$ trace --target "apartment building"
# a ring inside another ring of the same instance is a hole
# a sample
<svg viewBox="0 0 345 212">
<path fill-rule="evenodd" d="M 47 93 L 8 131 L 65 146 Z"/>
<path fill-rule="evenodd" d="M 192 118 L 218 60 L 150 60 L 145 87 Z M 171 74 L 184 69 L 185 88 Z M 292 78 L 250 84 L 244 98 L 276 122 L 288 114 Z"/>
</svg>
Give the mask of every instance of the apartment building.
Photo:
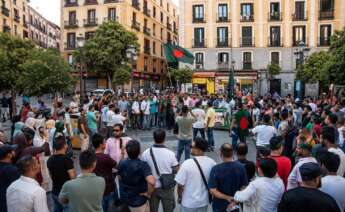
<svg viewBox="0 0 345 212">
<path fill-rule="evenodd" d="M 137 35 L 140 46 L 140 51 L 132 72 L 132 79 L 130 85 L 126 86 L 126 90 L 130 91 L 130 87 L 136 90 L 140 88 L 160 88 L 166 86 L 166 77 L 167 65 L 163 55 L 163 44 L 167 42 L 177 42 L 178 38 L 178 31 L 177 8 L 171 1 L 167 0 L 62 0 L 61 3 L 62 12 L 61 23 L 63 23 L 62 30 L 61 41 L 64 45 L 60 46 L 67 61 L 73 62 L 73 52 L 77 46 L 76 41 L 77 37 L 84 37 L 86 40 L 92 37 L 98 26 L 107 21 L 117 21 L 127 29 L 133 32 Z M 88 72 L 85 85 L 87 91 L 97 88 L 102 88 L 106 87 L 106 80 L 105 76 L 93 76 Z"/>
<path fill-rule="evenodd" d="M 179 41 L 181 45 L 189 49 L 195 56 L 195 63 L 192 68 L 196 70 L 193 80 L 194 85 L 201 88 L 209 87 L 215 91 L 226 89 L 230 67 L 234 67 L 237 85 L 242 88 L 246 88 L 260 94 L 264 94 L 273 89 L 282 95 L 292 94 L 294 85 L 296 64 L 302 61 L 296 51 L 305 50 L 305 56 L 316 51 L 327 49 L 330 43 L 330 38 L 335 30 L 340 30 L 344 27 L 345 15 L 345 0 L 339 0 L 210 0 L 194 0 L 190 1 L 180 0 L 179 35 Z M 281 73 L 268 83 L 267 65 L 272 63 L 278 64 L 282 69 Z"/>
</svg>

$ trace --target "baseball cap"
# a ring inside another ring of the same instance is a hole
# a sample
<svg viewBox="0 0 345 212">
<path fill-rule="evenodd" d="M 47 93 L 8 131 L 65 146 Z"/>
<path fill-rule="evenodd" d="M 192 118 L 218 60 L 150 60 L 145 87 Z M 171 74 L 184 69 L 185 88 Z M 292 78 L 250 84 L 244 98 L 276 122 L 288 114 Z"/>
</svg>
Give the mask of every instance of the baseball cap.
<svg viewBox="0 0 345 212">
<path fill-rule="evenodd" d="M 6 144 L 1 146 L 0 147 L 0 159 L 3 159 L 9 152 L 14 151 L 17 147 L 17 145 L 10 145 Z"/>
<path fill-rule="evenodd" d="M 322 174 L 320 166 L 316 163 L 312 162 L 308 162 L 308 163 L 303 164 L 299 169 L 301 177 L 303 181 L 308 181 L 314 179 L 318 177 Z"/>
<path fill-rule="evenodd" d="M 272 137 L 270 140 L 270 149 L 272 150 L 276 150 L 280 148 L 283 144 L 283 138 L 280 136 L 274 136 L 276 137 Z"/>
</svg>

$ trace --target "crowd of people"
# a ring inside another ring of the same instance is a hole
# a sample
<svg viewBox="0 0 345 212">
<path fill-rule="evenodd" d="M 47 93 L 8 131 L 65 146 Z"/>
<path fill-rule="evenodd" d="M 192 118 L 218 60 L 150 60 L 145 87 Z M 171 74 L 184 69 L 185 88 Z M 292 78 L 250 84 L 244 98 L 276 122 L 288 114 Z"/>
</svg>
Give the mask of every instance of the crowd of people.
<svg viewBox="0 0 345 212">
<path fill-rule="evenodd" d="M 204 96 L 196 94 L 184 94 L 169 93 L 127 96 L 106 95 L 99 99 L 92 96 L 82 101 L 75 95 L 69 105 L 64 105 L 62 98 L 56 98 L 53 103 L 52 112 L 48 112 L 44 102 L 40 100 L 37 106 L 32 107 L 29 101 L 23 101 L 23 106 L 17 115 L 13 116 L 13 125 L 10 139 L 6 139 L 5 132 L 0 130 L 0 211 L 17 212 L 45 212 L 51 209 L 55 212 L 68 211 L 111 211 L 158 212 L 161 205 L 164 212 L 172 212 L 179 203 L 181 212 L 208 212 L 210 204 L 214 212 L 238 211 L 259 212 L 307 212 L 345 212 L 345 101 L 322 98 L 317 99 L 307 98 L 301 100 L 290 97 L 280 98 L 267 96 L 255 98 L 250 95 L 229 99 L 221 95 Z M 215 146 L 214 132 L 217 116 L 215 108 L 225 108 L 224 122 L 230 123 L 228 142 Z M 134 130 L 148 130 L 153 129 L 153 145 L 144 150 L 140 141 L 127 136 Z M 167 130 L 172 130 L 179 142 L 175 153 L 165 145 Z M 256 161 L 248 161 L 249 142 L 254 142 L 256 149 Z M 80 142 L 80 152 L 73 149 L 75 138 Z M 219 155 L 220 162 L 216 162 L 208 152 L 214 152 Z M 53 203 L 53 207 L 48 207 L 50 199 Z"/>
</svg>

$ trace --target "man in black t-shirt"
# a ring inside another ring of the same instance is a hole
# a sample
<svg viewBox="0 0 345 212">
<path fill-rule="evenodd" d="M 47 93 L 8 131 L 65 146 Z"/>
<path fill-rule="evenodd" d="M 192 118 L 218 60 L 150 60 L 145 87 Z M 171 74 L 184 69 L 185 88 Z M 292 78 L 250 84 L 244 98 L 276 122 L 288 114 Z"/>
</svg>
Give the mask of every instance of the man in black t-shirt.
<svg viewBox="0 0 345 212">
<path fill-rule="evenodd" d="M 248 152 L 248 147 L 246 143 L 242 142 L 237 145 L 236 149 L 237 159 L 238 157 L 237 161 L 244 165 L 245 168 L 247 173 L 248 182 L 252 181 L 251 180 L 255 175 L 256 170 L 255 163 L 251 161 L 247 160 L 246 156 Z"/>
<path fill-rule="evenodd" d="M 318 189 L 321 184 L 321 169 L 317 163 L 310 162 L 304 164 L 299 168 L 302 180 L 301 186 L 290 190 L 286 192 L 283 196 L 278 208 L 278 212 L 337 212 L 341 212 L 335 200 L 329 195 L 323 192 Z"/>
<path fill-rule="evenodd" d="M 69 180 L 75 178 L 76 174 L 75 173 L 73 162 L 70 158 L 65 155 L 67 150 L 68 146 L 64 137 L 62 136 L 58 136 L 60 137 L 55 138 L 54 146 L 53 146 L 56 151 L 56 153 L 48 159 L 47 164 L 53 183 L 52 196 L 53 196 L 54 204 L 54 212 L 62 212 L 64 208 L 64 206 L 59 203 L 58 198 L 59 194 L 64 183 Z"/>
</svg>

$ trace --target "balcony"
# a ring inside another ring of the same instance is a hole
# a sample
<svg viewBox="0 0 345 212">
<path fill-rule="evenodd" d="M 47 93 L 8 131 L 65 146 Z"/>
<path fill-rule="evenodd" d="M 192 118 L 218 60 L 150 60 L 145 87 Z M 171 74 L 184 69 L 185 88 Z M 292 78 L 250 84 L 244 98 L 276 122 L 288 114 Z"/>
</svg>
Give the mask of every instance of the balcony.
<svg viewBox="0 0 345 212">
<path fill-rule="evenodd" d="M 278 38 L 280 39 L 273 39 L 270 37 L 268 37 L 268 46 L 271 47 L 281 47 L 283 46 L 282 41 L 282 39 Z"/>
<path fill-rule="evenodd" d="M 240 20 L 242 22 L 253 22 L 254 20 L 254 15 L 252 14 L 250 15 L 241 15 Z"/>
<path fill-rule="evenodd" d="M 226 38 L 217 38 L 216 43 L 218 48 L 229 47 L 230 45 L 229 46 L 230 42 L 230 40 L 227 36 Z"/>
<path fill-rule="evenodd" d="M 84 5 L 98 5 L 98 1 L 96 0 L 85 0 Z"/>
<path fill-rule="evenodd" d="M 6 33 L 10 33 L 11 30 L 10 26 L 6 25 L 4 25 L 3 28 L 3 32 Z"/>
<path fill-rule="evenodd" d="M 131 27 L 136 30 L 139 31 L 140 31 L 140 23 L 135 20 L 132 20 L 132 26 Z"/>
<path fill-rule="evenodd" d="M 4 6 L 1 6 L 1 8 L 2 14 L 8 17 L 9 17 L 10 12 L 9 9 Z"/>
<path fill-rule="evenodd" d="M 173 32 L 176 34 L 178 34 L 178 29 L 176 28 L 174 28 Z"/>
<path fill-rule="evenodd" d="M 251 70 L 252 68 L 252 62 L 250 61 L 243 61 L 243 70 Z"/>
<path fill-rule="evenodd" d="M 67 50 L 75 50 L 76 48 L 76 43 L 69 43 L 65 42 L 64 45 L 64 49 Z"/>
<path fill-rule="evenodd" d="M 325 47 L 330 46 L 330 37 L 319 37 L 318 40 L 318 46 L 321 47 Z"/>
<path fill-rule="evenodd" d="M 219 16 L 219 14 L 217 14 L 217 18 L 216 22 L 220 23 L 229 22 L 230 22 L 230 17 L 228 16 Z"/>
<path fill-rule="evenodd" d="M 331 10 L 327 11 L 319 11 L 319 20 L 330 20 L 334 19 L 334 10 Z"/>
<path fill-rule="evenodd" d="M 307 13 L 295 13 L 293 14 L 292 15 L 292 20 L 295 21 L 307 21 L 308 19 Z"/>
<path fill-rule="evenodd" d="M 73 1 L 69 0 L 66 0 L 65 3 L 64 7 L 74 7 L 78 6 L 78 1 L 77 0 Z"/>
<path fill-rule="evenodd" d="M 18 23 L 20 23 L 20 16 L 18 15 L 14 15 L 14 21 Z"/>
<path fill-rule="evenodd" d="M 140 11 L 140 4 L 138 0 L 132 0 L 132 7 L 133 7 L 138 10 Z"/>
<path fill-rule="evenodd" d="M 297 47 L 299 47 L 301 44 L 302 42 L 306 47 L 307 45 L 307 44 L 305 40 L 306 39 L 301 39 L 303 40 L 293 40 L 292 45 L 292 46 Z"/>
<path fill-rule="evenodd" d="M 85 19 L 83 20 L 84 24 L 84 27 L 94 27 L 98 25 L 98 18 L 93 18 L 95 19 Z"/>
<path fill-rule="evenodd" d="M 268 21 L 282 21 L 282 16 L 283 16 L 281 12 L 275 11 L 271 12 L 268 14 Z"/>
<path fill-rule="evenodd" d="M 240 46 L 243 47 L 252 47 L 256 46 L 254 44 L 254 37 L 243 37 L 239 40 L 241 40 L 241 42 Z"/>
<path fill-rule="evenodd" d="M 144 53 L 146 54 L 150 54 L 150 47 L 148 46 L 144 46 Z"/>
<path fill-rule="evenodd" d="M 206 40 L 204 39 L 200 39 L 202 40 L 198 39 L 196 40 L 194 39 L 193 38 L 192 43 L 193 48 L 206 48 Z"/>
<path fill-rule="evenodd" d="M 222 62 L 218 61 L 218 70 L 221 71 L 226 71 L 230 69 L 229 62 L 225 61 L 227 62 Z"/>
<path fill-rule="evenodd" d="M 204 69 L 204 65 L 202 61 L 199 61 L 195 63 L 195 69 L 198 70 L 203 70 Z"/>
<path fill-rule="evenodd" d="M 67 29 L 71 29 L 80 27 L 78 25 L 78 20 L 67 20 L 69 21 L 64 21 L 64 28 Z"/>
<path fill-rule="evenodd" d="M 149 37 L 151 34 L 151 29 L 150 29 L 146 26 L 144 26 L 143 29 L 144 34 L 148 35 Z"/>
<path fill-rule="evenodd" d="M 104 4 L 111 3 L 119 3 L 124 1 L 122 0 L 104 0 Z"/>
<path fill-rule="evenodd" d="M 143 12 L 146 16 L 150 17 L 151 13 L 151 11 L 146 7 L 143 8 Z"/>
<path fill-rule="evenodd" d="M 204 17 L 197 17 L 199 18 L 193 17 L 193 21 L 192 19 L 193 23 L 205 23 L 206 22 Z"/>
<path fill-rule="evenodd" d="M 115 17 L 104 17 L 103 21 L 106 22 L 112 22 L 113 21 L 118 22 L 119 21 L 119 17 L 117 16 Z"/>
<path fill-rule="evenodd" d="M 167 23 L 167 28 L 168 30 L 172 30 L 172 25 L 169 23 Z"/>
</svg>

